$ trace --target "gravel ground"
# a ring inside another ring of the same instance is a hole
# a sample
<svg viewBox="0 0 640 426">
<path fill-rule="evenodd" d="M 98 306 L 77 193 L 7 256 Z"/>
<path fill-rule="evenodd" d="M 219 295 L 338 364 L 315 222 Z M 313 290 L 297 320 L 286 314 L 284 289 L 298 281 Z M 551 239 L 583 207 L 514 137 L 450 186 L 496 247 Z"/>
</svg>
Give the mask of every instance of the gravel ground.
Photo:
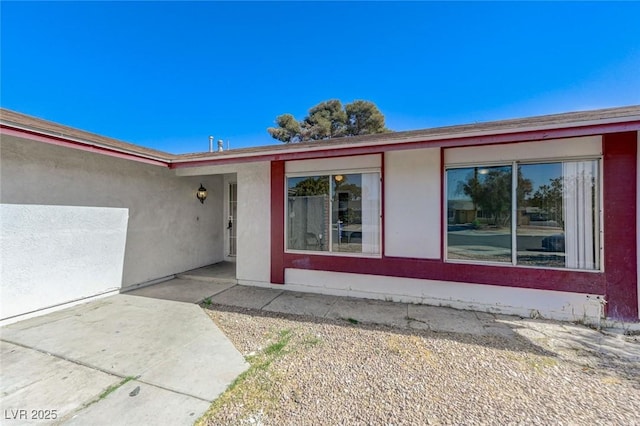
<svg viewBox="0 0 640 426">
<path fill-rule="evenodd" d="M 640 366 L 612 364 L 604 368 L 594 368 L 559 355 L 550 348 L 538 346 L 521 337 L 478 336 L 410 330 L 375 325 L 353 324 L 347 321 L 274 314 L 212 305 L 206 311 L 253 366 L 234 386 L 215 402 L 199 423 L 207 425 L 315 425 L 354 424 L 399 425 L 443 424 L 640 425 Z"/>
</svg>

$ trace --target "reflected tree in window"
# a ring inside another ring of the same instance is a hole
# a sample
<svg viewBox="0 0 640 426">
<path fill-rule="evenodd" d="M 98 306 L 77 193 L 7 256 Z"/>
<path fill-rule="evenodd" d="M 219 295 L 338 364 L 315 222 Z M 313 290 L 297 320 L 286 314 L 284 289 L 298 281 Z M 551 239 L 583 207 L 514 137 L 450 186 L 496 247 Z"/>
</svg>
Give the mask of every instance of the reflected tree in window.
<svg viewBox="0 0 640 426">
<path fill-rule="evenodd" d="M 328 251 L 329 213 L 329 195 L 330 189 L 329 176 L 311 176 L 309 177 L 300 177 L 288 178 L 288 247 L 292 249 L 322 251 Z"/>
<path fill-rule="evenodd" d="M 451 185 L 452 191 L 448 192 L 448 207 L 451 211 L 452 221 L 448 220 L 447 241 L 449 259 L 474 260 L 497 262 L 512 262 L 512 231 L 511 227 L 512 205 L 512 166 L 478 166 L 470 168 L 451 169 L 447 171 L 447 185 Z"/>
<path fill-rule="evenodd" d="M 503 227 L 509 226 L 511 218 L 512 200 L 512 174 L 511 167 L 475 167 L 465 180 L 458 183 L 457 193 L 462 193 L 470 198 L 473 203 L 476 210 L 482 211 L 484 217 L 488 219 L 488 224 Z M 524 199 L 531 191 L 531 182 L 527 179 L 522 178 L 519 172 L 518 179 L 519 181 L 517 194 L 519 199 Z"/>
<path fill-rule="evenodd" d="M 298 181 L 294 186 L 289 188 L 289 196 L 305 196 L 322 195 L 329 194 L 329 181 L 327 176 L 318 176 L 316 177 L 308 177 Z"/>
<path fill-rule="evenodd" d="M 361 209 L 353 207 L 359 207 L 361 203 L 362 189 L 360 183 L 360 175 L 337 175 L 333 177 L 334 185 L 333 197 L 334 207 L 338 209 L 339 215 L 333 220 L 339 220 L 346 225 L 359 222 L 361 218 Z M 350 182 L 355 179 L 358 182 Z"/>
<path fill-rule="evenodd" d="M 342 252 L 375 254 L 379 253 L 380 227 L 380 176 L 378 172 L 371 173 L 343 174 L 333 174 L 321 176 L 287 177 L 288 198 L 287 217 L 287 249 L 297 250 Z"/>
<path fill-rule="evenodd" d="M 539 208 L 544 215 L 539 219 L 555 221 L 562 227 L 563 225 L 563 214 L 562 210 L 563 200 L 563 177 L 549 178 L 549 184 L 540 185 L 538 188 L 528 201 L 529 206 Z"/>
<path fill-rule="evenodd" d="M 447 170 L 447 259 L 499 262 L 510 262 L 515 265 L 593 270 L 599 269 L 599 202 L 598 179 L 599 164 L 597 160 L 514 164 L 509 166 L 453 168 Z M 517 172 L 517 189 L 512 190 L 513 172 Z"/>
</svg>

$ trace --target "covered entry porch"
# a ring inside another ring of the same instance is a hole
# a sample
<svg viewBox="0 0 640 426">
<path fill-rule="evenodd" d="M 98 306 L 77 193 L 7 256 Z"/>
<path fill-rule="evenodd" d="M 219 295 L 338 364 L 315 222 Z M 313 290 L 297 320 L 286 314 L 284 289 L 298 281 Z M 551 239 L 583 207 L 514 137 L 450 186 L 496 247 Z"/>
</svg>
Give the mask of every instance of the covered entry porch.
<svg viewBox="0 0 640 426">
<path fill-rule="evenodd" d="M 192 303 L 199 303 L 227 289 L 237 285 L 238 281 L 236 278 L 236 266 L 235 262 L 223 261 L 214 264 L 177 274 L 174 278 L 158 283 L 126 291 L 126 294 L 151 298 Z"/>
<path fill-rule="evenodd" d="M 209 279 L 222 278 L 226 280 L 233 279 L 235 283 L 247 285 L 262 285 L 270 283 L 271 269 L 271 163 L 264 161 L 235 164 L 225 164 L 193 165 L 186 161 L 171 165 L 178 177 L 191 177 L 199 179 L 219 182 L 212 190 L 220 194 L 219 198 L 214 198 L 215 208 L 222 218 L 219 224 L 219 238 L 215 243 L 218 248 L 222 245 L 221 261 L 233 263 L 233 265 L 220 262 L 191 271 L 178 273 L 177 277 L 197 280 L 202 277 Z M 209 202 L 208 197 L 204 202 L 205 207 Z"/>
</svg>

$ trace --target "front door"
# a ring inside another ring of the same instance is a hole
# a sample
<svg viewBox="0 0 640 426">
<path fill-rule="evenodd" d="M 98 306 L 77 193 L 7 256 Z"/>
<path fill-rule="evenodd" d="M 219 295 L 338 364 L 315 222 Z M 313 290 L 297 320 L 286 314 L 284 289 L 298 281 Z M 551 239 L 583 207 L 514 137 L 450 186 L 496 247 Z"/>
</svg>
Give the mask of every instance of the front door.
<svg viewBox="0 0 640 426">
<path fill-rule="evenodd" d="M 229 183 L 229 187 L 228 210 L 229 214 L 227 230 L 228 234 L 228 257 L 236 257 L 237 227 L 237 183 L 233 183 Z"/>
</svg>

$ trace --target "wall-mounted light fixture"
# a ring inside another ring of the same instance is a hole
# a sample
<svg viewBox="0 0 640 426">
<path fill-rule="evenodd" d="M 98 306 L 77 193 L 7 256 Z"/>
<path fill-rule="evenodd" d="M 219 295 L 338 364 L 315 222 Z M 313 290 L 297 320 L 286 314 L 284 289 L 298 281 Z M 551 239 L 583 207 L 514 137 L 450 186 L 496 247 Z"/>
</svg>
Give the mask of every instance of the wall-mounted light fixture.
<svg viewBox="0 0 640 426">
<path fill-rule="evenodd" d="M 344 178 L 344 176 L 342 175 L 336 175 L 335 174 L 334 179 L 337 182 L 341 182 Z"/>
<path fill-rule="evenodd" d="M 197 191 L 196 196 L 201 203 L 204 203 L 204 201 L 207 197 L 207 191 L 205 187 L 201 184 L 198 190 Z"/>
</svg>

